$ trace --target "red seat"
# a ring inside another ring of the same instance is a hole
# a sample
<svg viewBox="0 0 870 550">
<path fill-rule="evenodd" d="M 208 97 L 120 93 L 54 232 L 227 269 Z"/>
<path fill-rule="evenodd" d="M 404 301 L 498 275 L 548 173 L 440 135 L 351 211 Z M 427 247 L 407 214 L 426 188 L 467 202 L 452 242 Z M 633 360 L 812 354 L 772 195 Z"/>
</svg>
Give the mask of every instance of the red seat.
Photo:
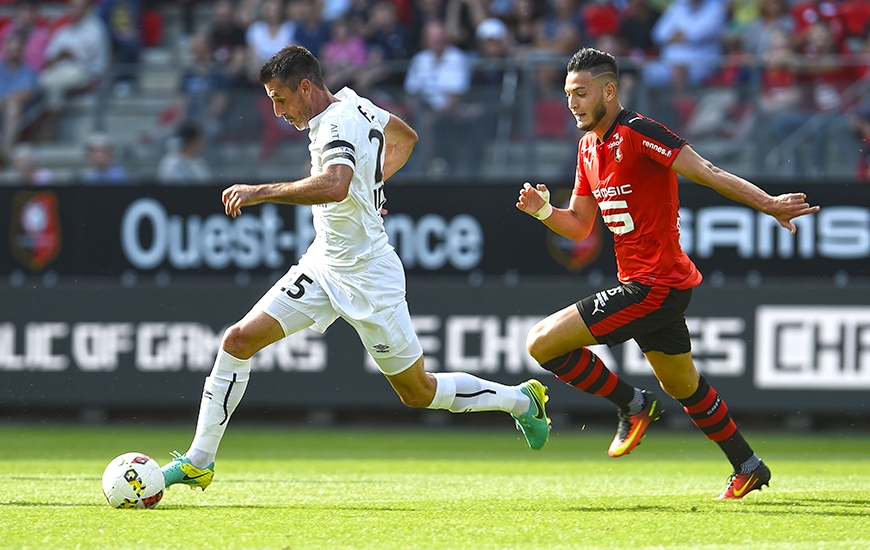
<svg viewBox="0 0 870 550">
<path fill-rule="evenodd" d="M 301 132 L 281 118 L 275 117 L 271 100 L 267 97 L 261 97 L 257 102 L 257 108 L 263 123 L 263 129 L 260 142 L 260 160 L 269 160 L 280 142 L 297 140 L 304 136 L 304 132 Z"/>
<path fill-rule="evenodd" d="M 565 100 L 560 98 L 545 98 L 537 100 L 534 106 L 535 130 L 536 137 L 541 138 L 554 138 L 559 139 L 568 137 L 569 111 Z"/>
</svg>

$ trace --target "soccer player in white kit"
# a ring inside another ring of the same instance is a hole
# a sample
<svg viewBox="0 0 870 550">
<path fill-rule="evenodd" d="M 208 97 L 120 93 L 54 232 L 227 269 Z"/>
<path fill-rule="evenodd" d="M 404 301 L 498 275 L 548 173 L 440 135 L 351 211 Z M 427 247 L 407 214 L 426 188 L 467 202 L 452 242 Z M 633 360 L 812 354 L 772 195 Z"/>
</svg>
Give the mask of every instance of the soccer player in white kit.
<svg viewBox="0 0 870 550">
<path fill-rule="evenodd" d="M 307 327 L 323 332 L 340 316 L 356 330 L 360 339 L 405 405 L 458 412 L 501 410 L 510 413 L 532 449 L 540 449 L 548 439 L 550 422 L 545 413 L 546 388 L 534 378 L 517 386 L 505 386 L 464 373 L 426 373 L 421 345 L 413 329 L 406 300 L 404 269 L 385 232 L 381 212 L 385 201 L 384 183 L 406 163 L 416 143 L 417 133 L 403 121 L 347 88 L 333 95 L 325 86 L 318 60 L 303 46 L 287 46 L 261 67 L 260 80 L 272 101 L 275 115 L 283 118 L 300 130 L 310 129 L 311 175 L 297 181 L 257 185 L 234 184 L 221 194 L 226 214 L 235 217 L 243 207 L 268 202 L 311 205 L 316 236 L 308 250 L 241 320 L 225 331 L 212 373 L 206 378 L 194 440 L 186 454 L 174 453 L 174 460 L 162 468 L 167 486 L 179 483 L 204 489 L 212 482 L 216 452 L 229 420 L 244 392 L 251 372 L 251 357 L 263 347 Z"/>
</svg>

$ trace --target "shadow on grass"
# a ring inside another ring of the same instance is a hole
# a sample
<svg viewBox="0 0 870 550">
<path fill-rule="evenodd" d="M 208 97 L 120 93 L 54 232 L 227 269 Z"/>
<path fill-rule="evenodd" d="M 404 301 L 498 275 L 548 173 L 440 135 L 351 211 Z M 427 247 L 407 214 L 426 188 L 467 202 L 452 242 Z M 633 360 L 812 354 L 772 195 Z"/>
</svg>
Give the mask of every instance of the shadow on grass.
<svg viewBox="0 0 870 550">
<path fill-rule="evenodd" d="M 223 504 L 211 503 L 202 505 L 162 504 L 158 507 L 149 509 L 149 513 L 176 511 L 186 509 L 190 510 L 217 509 L 251 509 L 274 510 L 300 510 L 323 509 L 354 512 L 365 511 L 400 512 L 415 512 L 420 510 L 416 508 L 383 506 L 367 506 L 363 505 L 353 506 L 286 504 Z M 106 503 L 73 503 L 26 501 L 13 501 L 9 502 L 0 502 L 0 510 L 8 508 L 107 508 Z"/>
<path fill-rule="evenodd" d="M 849 500 L 814 498 L 803 498 L 792 500 L 757 501 L 743 501 L 736 507 L 727 502 L 714 505 L 717 513 L 753 514 L 762 515 L 778 515 L 789 514 L 799 516 L 805 515 L 810 516 L 870 517 L 870 500 L 853 499 Z M 583 512 L 600 513 L 604 512 L 671 513 L 696 513 L 707 514 L 712 510 L 706 505 L 700 508 L 695 506 L 677 506 L 645 505 L 640 504 L 623 506 L 578 506 L 561 509 L 565 512 Z"/>
<path fill-rule="evenodd" d="M 26 508 L 31 507 L 60 508 L 79 508 L 102 507 L 106 507 L 106 503 L 75 503 L 53 502 L 23 501 L 13 501 L 9 502 L 0 502 L 0 509 L 7 508 Z"/>
</svg>

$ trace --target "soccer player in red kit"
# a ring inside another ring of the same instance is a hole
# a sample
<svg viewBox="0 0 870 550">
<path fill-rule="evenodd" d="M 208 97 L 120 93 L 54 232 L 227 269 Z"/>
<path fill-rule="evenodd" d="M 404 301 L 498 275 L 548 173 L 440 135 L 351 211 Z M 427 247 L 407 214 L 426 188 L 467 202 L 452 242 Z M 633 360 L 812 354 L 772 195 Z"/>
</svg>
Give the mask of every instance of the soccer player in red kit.
<svg viewBox="0 0 870 550">
<path fill-rule="evenodd" d="M 530 355 L 559 379 L 587 393 L 603 396 L 618 407 L 618 429 L 608 452 L 611 457 L 623 457 L 638 445 L 648 425 L 660 417 L 662 409 L 654 393 L 633 387 L 609 370 L 588 347 L 597 344 L 616 345 L 633 338 L 646 356 L 663 390 L 679 402 L 697 427 L 718 444 L 734 468 L 720 499 L 738 499 L 770 482 L 771 472 L 746 441 L 730 416 L 727 405 L 694 366 L 685 314 L 693 289 L 703 277 L 679 245 L 678 174 L 776 218 L 782 226 L 794 233 L 793 218 L 819 211 L 819 206 L 809 206 L 803 193 L 771 196 L 751 183 L 717 167 L 697 154 L 685 141 L 654 120 L 623 108 L 617 95 L 618 67 L 613 55 L 590 48 L 582 48 L 569 60 L 565 85 L 568 106 L 581 130 L 588 131 L 579 141 L 575 186 L 568 209 L 551 207 L 546 185 L 523 184 L 516 207 L 544 222 L 552 231 L 577 242 L 590 235 L 597 209 L 613 235 L 620 286 L 596 293 L 547 317 L 532 328 L 526 342 Z"/>
</svg>

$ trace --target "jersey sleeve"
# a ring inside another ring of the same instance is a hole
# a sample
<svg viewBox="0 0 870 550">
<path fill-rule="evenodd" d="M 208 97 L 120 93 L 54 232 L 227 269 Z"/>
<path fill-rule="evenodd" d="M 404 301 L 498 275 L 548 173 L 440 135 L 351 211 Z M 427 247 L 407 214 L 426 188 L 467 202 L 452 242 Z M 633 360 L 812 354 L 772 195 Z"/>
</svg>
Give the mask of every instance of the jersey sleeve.
<svg viewBox="0 0 870 550">
<path fill-rule="evenodd" d="M 573 193 L 577 195 L 591 195 L 592 191 L 591 186 L 586 176 L 582 156 L 583 147 L 582 147 L 582 140 L 578 145 L 578 151 L 575 174 L 575 179 Z"/>
<path fill-rule="evenodd" d="M 676 158 L 679 151 L 687 142 L 660 123 L 654 120 L 634 113 L 625 123 L 632 131 L 633 148 L 648 158 L 670 168 Z"/>
<path fill-rule="evenodd" d="M 384 109 L 379 107 L 373 103 L 369 101 L 371 108 L 382 128 L 386 127 L 390 119 L 391 113 Z"/>
<path fill-rule="evenodd" d="M 318 139 L 318 143 L 325 143 L 319 150 L 322 169 L 335 164 L 344 164 L 355 170 L 357 153 L 355 144 L 357 131 L 357 126 L 353 121 L 342 118 L 341 120 L 325 120 L 320 124 L 319 131 L 324 134 L 322 140 Z"/>
</svg>

